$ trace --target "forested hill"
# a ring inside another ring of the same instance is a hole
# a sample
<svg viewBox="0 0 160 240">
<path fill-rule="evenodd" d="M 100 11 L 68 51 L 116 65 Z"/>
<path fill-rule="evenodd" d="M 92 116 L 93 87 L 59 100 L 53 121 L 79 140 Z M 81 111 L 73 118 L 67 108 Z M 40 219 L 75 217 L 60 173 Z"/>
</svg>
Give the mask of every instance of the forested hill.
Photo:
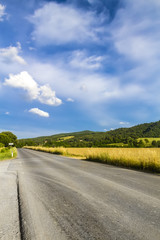
<svg viewBox="0 0 160 240">
<path fill-rule="evenodd" d="M 128 143 L 132 144 L 135 139 L 142 138 L 151 138 L 160 137 L 160 121 L 157 122 L 147 123 L 146 123 L 138 125 L 133 127 L 127 128 L 121 128 L 105 132 L 82 131 L 81 132 L 67 133 L 58 134 L 50 136 L 46 136 L 34 138 L 26 139 L 22 139 L 18 141 L 18 146 L 21 147 L 25 145 L 40 145 L 38 144 L 49 146 L 53 146 L 58 147 L 56 146 L 75 147 L 90 147 L 95 146 L 102 147 L 108 145 L 106 144 L 121 143 L 128 144 Z M 136 146 L 136 142 L 134 142 L 134 146 Z"/>
<path fill-rule="evenodd" d="M 138 125 L 128 128 L 121 128 L 106 132 L 106 134 L 110 135 L 111 136 L 121 136 L 122 138 L 131 137 L 135 138 L 156 137 L 160 137 L 160 121 L 155 122 L 147 123 L 146 123 Z"/>
</svg>

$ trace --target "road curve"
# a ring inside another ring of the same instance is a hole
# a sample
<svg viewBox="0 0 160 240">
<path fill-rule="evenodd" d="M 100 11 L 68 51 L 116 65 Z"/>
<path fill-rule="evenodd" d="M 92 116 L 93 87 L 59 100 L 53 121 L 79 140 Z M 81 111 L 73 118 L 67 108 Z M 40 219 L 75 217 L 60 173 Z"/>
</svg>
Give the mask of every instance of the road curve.
<svg viewBox="0 0 160 240">
<path fill-rule="evenodd" d="M 114 167 L 106 165 L 73 159 L 46 153 L 38 152 L 31 150 L 23 149 L 19 149 L 17 159 L 11 161 L 8 171 L 17 171 L 18 175 L 18 185 L 21 237 L 22 239 L 45 240 L 127 240 L 160 240 L 160 176 Z"/>
</svg>

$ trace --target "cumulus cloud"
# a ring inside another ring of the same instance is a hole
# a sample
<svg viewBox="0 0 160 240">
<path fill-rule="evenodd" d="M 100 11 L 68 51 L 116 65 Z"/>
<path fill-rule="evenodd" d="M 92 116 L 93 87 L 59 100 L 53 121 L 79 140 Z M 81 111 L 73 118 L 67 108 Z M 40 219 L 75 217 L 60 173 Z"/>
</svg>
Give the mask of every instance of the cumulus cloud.
<svg viewBox="0 0 160 240">
<path fill-rule="evenodd" d="M 42 45 L 51 44 L 64 44 L 72 42 L 84 43 L 82 42 L 86 41 L 97 41 L 98 37 L 98 33 L 102 31 L 99 27 L 99 22 L 103 21 L 103 18 L 99 19 L 95 18 L 95 12 L 86 12 L 75 8 L 71 5 L 61 4 L 54 2 L 49 2 L 51 3 L 46 3 L 43 7 L 35 11 L 34 15 L 28 19 L 34 24 L 34 30 L 32 35 L 36 42 Z"/>
<path fill-rule="evenodd" d="M 28 111 L 31 113 L 36 114 L 42 117 L 49 117 L 49 113 L 41 110 L 37 108 L 33 108 Z"/>
<path fill-rule="evenodd" d="M 18 42 L 16 47 L 10 46 L 6 48 L 0 48 L 0 62 L 3 62 L 9 64 L 7 63 L 12 63 L 17 62 L 15 63 L 24 64 L 22 65 L 26 64 L 25 60 L 20 56 L 19 55 L 19 54 L 21 50 L 21 44 Z"/>
<path fill-rule="evenodd" d="M 63 102 L 58 98 L 56 96 L 55 91 L 52 90 L 49 86 L 50 85 L 44 85 L 40 86 L 32 77 L 28 72 L 24 71 L 20 73 L 15 75 L 14 74 L 10 74 L 8 79 L 5 79 L 4 85 L 9 86 L 14 88 L 18 88 L 22 89 L 27 92 L 28 95 L 31 100 L 36 100 L 40 101 L 40 102 L 48 105 L 57 106 L 61 104 Z"/>
<path fill-rule="evenodd" d="M 56 97 L 55 91 L 52 90 L 49 86 L 50 85 L 43 85 L 45 86 L 41 86 L 40 89 L 39 87 L 40 93 L 38 98 L 41 103 L 44 103 L 50 105 L 57 106 L 62 104 L 62 100 Z"/>
<path fill-rule="evenodd" d="M 24 71 L 28 66 L 26 61 L 25 60 L 21 55 L 21 47 L 20 43 L 17 43 L 17 46 L 9 46 L 5 48 L 0 48 L 0 74 L 6 76 L 10 73 L 12 73 L 14 74 L 18 72 Z"/>
<path fill-rule="evenodd" d="M 28 74 L 29 73 L 25 71 L 15 75 L 14 74 L 10 74 L 8 79 L 5 79 L 4 85 L 6 85 L 15 88 L 19 88 L 24 90 L 27 91 L 29 98 L 33 100 L 38 98 L 39 94 L 39 89 L 38 85 L 34 79 Z"/>
<path fill-rule="evenodd" d="M 4 16 L 6 15 L 5 10 L 6 7 L 4 5 L 0 4 L 0 22 L 4 20 Z"/>
</svg>

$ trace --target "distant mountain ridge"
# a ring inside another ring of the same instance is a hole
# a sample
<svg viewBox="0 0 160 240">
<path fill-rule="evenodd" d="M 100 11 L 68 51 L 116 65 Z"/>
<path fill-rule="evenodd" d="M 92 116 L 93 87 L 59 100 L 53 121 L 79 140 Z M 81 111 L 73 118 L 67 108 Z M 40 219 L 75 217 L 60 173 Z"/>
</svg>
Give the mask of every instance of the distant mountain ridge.
<svg viewBox="0 0 160 240">
<path fill-rule="evenodd" d="M 72 147 L 104 147 L 108 144 L 119 143 L 128 143 L 131 139 L 146 138 L 160 138 L 160 121 L 155 122 L 147 123 L 137 125 L 129 128 L 120 128 L 113 130 L 112 130 L 105 132 L 96 132 L 87 130 L 85 131 L 66 133 L 57 134 L 49 136 L 45 136 L 33 138 L 25 139 L 20 139 L 18 142 L 18 146 L 21 147 L 25 145 L 41 145 L 52 146 L 59 147 L 57 146 Z"/>
</svg>

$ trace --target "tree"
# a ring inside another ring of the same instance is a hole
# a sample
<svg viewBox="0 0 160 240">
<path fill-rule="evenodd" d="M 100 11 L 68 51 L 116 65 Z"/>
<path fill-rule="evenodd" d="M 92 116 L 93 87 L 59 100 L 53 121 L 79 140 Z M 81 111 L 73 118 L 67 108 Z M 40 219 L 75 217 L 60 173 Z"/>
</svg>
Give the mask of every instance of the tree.
<svg viewBox="0 0 160 240">
<path fill-rule="evenodd" d="M 138 143 L 139 148 L 140 147 L 144 147 L 144 143 L 143 140 L 140 140 Z"/>
<path fill-rule="evenodd" d="M 6 148 L 8 145 L 11 141 L 11 140 L 6 134 L 2 133 L 0 133 L 0 143 L 4 144 Z"/>
<path fill-rule="evenodd" d="M 160 147 L 160 141 L 157 141 L 157 146 Z"/>
<path fill-rule="evenodd" d="M 152 142 L 152 145 L 153 147 L 157 147 L 157 143 L 154 139 Z"/>
<path fill-rule="evenodd" d="M 7 135 L 10 140 L 10 142 L 16 144 L 17 142 L 17 136 L 13 134 L 13 133 L 9 131 L 6 131 L 1 133 Z"/>
<path fill-rule="evenodd" d="M 149 141 L 147 138 L 145 139 L 144 140 L 146 144 L 150 142 Z"/>
</svg>

